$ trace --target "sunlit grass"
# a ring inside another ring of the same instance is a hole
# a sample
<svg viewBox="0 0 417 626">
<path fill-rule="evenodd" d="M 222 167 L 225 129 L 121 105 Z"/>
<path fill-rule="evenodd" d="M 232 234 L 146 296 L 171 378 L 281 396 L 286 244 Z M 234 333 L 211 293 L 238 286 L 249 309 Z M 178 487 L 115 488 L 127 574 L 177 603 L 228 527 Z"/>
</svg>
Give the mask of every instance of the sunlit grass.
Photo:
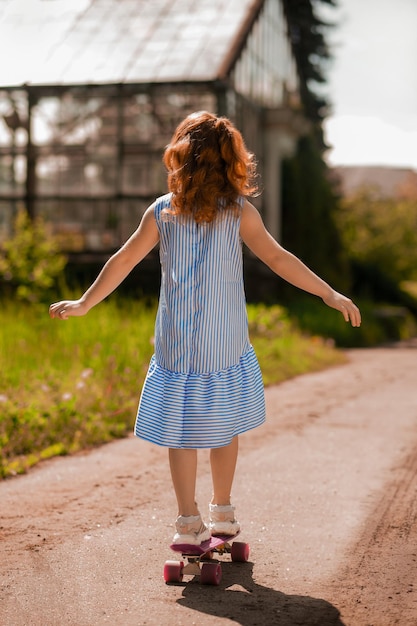
<svg viewBox="0 0 417 626">
<path fill-rule="evenodd" d="M 115 299 L 104 302 L 82 318 L 73 318 L 66 322 L 49 319 L 46 308 L 4 302 L 0 311 L 0 477 L 22 472 L 40 460 L 53 456 L 67 454 L 124 436 L 132 430 L 141 388 L 153 350 L 153 338 L 156 304 L 130 300 L 121 302 Z M 260 362 L 266 385 L 277 383 L 295 375 L 343 362 L 343 354 L 334 350 L 332 344 L 317 337 L 306 337 L 296 329 L 283 308 L 250 305 L 248 309 L 251 338 Z"/>
<path fill-rule="evenodd" d="M 289 317 L 287 312 L 282 306 L 248 305 L 248 312 L 250 335 L 261 366 L 265 386 L 276 384 L 294 376 L 308 372 L 315 371 L 346 361 L 344 354 L 334 349 L 334 342 L 330 339 L 326 340 L 318 336 L 311 336 L 301 332 L 293 321 Z"/>
</svg>

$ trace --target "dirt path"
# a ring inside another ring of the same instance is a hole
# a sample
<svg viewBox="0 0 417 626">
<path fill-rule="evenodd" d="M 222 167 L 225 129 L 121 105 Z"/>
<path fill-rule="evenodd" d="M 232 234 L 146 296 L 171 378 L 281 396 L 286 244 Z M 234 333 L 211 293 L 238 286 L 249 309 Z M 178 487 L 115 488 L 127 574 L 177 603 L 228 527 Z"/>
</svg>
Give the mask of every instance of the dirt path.
<svg viewBox="0 0 417 626">
<path fill-rule="evenodd" d="M 417 622 L 417 512 L 416 489 L 417 455 L 417 349 L 403 347 L 349 352 L 350 363 L 322 373 L 300 377 L 267 391 L 268 421 L 263 428 L 241 437 L 241 452 L 234 495 L 243 529 L 242 538 L 252 545 L 250 564 L 223 564 L 223 578 L 220 587 L 202 587 L 197 581 L 166 586 L 162 578 L 163 561 L 172 557 L 167 544 L 173 533 L 175 505 L 167 472 L 166 452 L 133 438 L 110 444 L 90 453 L 49 461 L 27 475 L 0 483 L 0 626 L 69 626 L 215 625 L 240 624 L 244 626 L 415 626 Z M 206 451 L 201 456 L 198 494 L 201 505 L 211 497 Z"/>
</svg>

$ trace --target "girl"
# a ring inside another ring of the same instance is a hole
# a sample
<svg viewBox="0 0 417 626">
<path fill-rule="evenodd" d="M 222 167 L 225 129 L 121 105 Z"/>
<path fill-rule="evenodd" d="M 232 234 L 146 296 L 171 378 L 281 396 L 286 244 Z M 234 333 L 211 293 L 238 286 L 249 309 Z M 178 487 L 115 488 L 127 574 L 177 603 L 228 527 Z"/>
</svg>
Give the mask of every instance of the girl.
<svg viewBox="0 0 417 626">
<path fill-rule="evenodd" d="M 120 250 L 109 259 L 95 281 L 79 300 L 58 302 L 50 305 L 50 316 L 61 320 L 84 315 L 113 291 L 159 241 L 162 277 L 159 305 L 155 328 L 155 349 L 141 394 L 134 434 L 146 440 L 169 448 L 170 469 L 178 506 L 174 543 L 188 543 L 198 545 L 212 534 L 234 534 L 240 529 L 230 499 L 238 451 L 238 435 L 263 423 L 265 418 L 264 392 L 257 358 L 249 342 L 242 268 L 242 240 L 255 255 L 286 281 L 323 299 L 324 303 L 340 311 L 353 326 L 360 326 L 360 312 L 351 300 L 336 292 L 293 255 L 279 245 L 266 230 L 257 209 L 245 198 L 256 192 L 254 156 L 247 151 L 241 135 L 228 119 L 204 111 L 190 115 L 178 126 L 164 155 L 170 193 L 157 199 L 146 211 L 138 228 Z M 203 522 L 195 498 L 198 448 L 209 448 L 213 487 L 208 526 Z"/>
</svg>

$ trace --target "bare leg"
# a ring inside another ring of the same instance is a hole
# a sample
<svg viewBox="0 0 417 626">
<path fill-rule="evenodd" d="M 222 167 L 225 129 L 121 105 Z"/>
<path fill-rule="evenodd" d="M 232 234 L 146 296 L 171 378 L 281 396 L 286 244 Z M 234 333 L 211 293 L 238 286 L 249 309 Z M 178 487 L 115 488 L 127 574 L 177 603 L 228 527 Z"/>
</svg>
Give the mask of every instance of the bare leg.
<svg viewBox="0 0 417 626">
<path fill-rule="evenodd" d="M 178 516 L 189 516 L 198 514 L 198 508 L 195 499 L 196 484 L 197 462 L 197 450 L 193 449 L 179 449 L 169 448 L 169 460 L 172 480 L 178 504 Z"/>
<path fill-rule="evenodd" d="M 213 486 L 213 495 L 211 504 L 226 505 L 230 504 L 230 500 L 232 487 L 238 454 L 238 436 L 236 436 L 229 445 L 224 447 L 211 449 L 210 456 Z"/>
</svg>

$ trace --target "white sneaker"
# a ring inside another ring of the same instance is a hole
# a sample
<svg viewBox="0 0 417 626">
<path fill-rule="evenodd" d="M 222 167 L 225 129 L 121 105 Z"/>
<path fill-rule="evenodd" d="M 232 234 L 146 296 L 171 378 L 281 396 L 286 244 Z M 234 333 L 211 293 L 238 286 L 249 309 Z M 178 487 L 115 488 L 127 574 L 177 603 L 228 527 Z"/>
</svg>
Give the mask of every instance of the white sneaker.
<svg viewBox="0 0 417 626">
<path fill-rule="evenodd" d="M 210 531 L 199 515 L 193 516 L 179 516 L 175 522 L 176 530 L 172 543 L 176 544 L 199 545 L 203 542 L 209 540 L 211 536 Z"/>
<path fill-rule="evenodd" d="M 235 518 L 235 508 L 231 505 L 225 505 L 209 504 L 209 511 L 210 515 L 209 528 L 212 535 L 228 535 L 232 536 L 237 534 L 240 529 L 240 524 Z"/>
</svg>

